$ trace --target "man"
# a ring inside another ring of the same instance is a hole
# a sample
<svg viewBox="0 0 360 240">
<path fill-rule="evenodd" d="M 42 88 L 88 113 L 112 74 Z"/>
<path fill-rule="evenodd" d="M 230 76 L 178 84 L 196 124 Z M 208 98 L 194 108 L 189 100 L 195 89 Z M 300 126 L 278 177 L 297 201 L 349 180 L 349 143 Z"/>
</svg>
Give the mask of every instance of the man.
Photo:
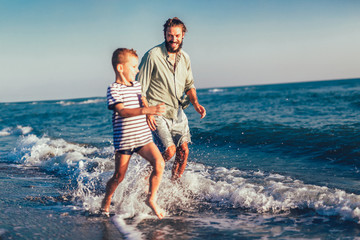
<svg viewBox="0 0 360 240">
<path fill-rule="evenodd" d="M 142 58 L 138 78 L 142 86 L 142 93 L 146 98 L 150 106 L 155 106 L 161 103 L 165 103 L 166 108 L 165 113 L 161 116 L 147 115 L 147 122 L 154 135 L 155 141 L 163 155 L 165 161 L 169 160 L 176 154 L 172 172 L 172 179 L 175 180 L 181 177 L 185 169 L 189 153 L 188 144 L 191 140 L 187 117 L 183 111 L 189 100 L 193 105 L 196 111 L 204 118 L 206 114 L 205 108 L 199 104 L 196 93 L 189 57 L 182 49 L 182 45 L 186 30 L 185 24 L 179 19 L 175 17 L 167 20 L 164 26 L 164 32 L 165 42 L 149 50 Z"/>
</svg>

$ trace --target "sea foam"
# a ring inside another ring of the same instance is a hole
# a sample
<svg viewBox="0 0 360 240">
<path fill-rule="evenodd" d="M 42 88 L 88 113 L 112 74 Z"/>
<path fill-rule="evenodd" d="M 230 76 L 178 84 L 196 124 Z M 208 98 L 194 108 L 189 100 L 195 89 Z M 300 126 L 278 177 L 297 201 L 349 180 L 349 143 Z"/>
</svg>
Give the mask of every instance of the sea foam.
<svg viewBox="0 0 360 240">
<path fill-rule="evenodd" d="M 31 133 L 33 129 L 31 127 L 18 125 L 19 126 L 13 127 L 9 127 L 5 128 L 0 131 L 0 136 L 18 135 L 25 135 Z"/>
<path fill-rule="evenodd" d="M 338 216 L 344 219 L 359 222 L 360 216 L 360 196 L 336 189 L 308 184 L 301 181 L 277 174 L 267 173 L 260 171 L 242 171 L 235 168 L 229 169 L 222 167 L 213 168 L 202 164 L 190 162 L 181 180 L 175 183 L 171 181 L 171 162 L 166 165 L 163 179 L 158 194 L 158 204 L 170 215 L 176 215 L 182 212 L 196 212 L 200 209 L 222 208 L 227 209 L 242 209 L 249 212 L 279 214 L 290 213 L 292 209 L 306 210 L 311 209 L 320 215 L 327 216 Z M 31 134 L 20 138 L 18 145 L 13 154 L 14 161 L 29 166 L 35 166 L 48 171 L 73 178 L 76 182 L 75 190 L 71 193 L 84 210 L 92 212 L 98 211 L 104 192 L 105 184 L 112 175 L 114 165 L 112 148 L 100 149 L 94 147 L 71 143 L 61 139 L 52 139 L 46 136 L 40 137 Z M 145 203 L 146 196 L 148 189 L 148 163 L 135 153 L 131 159 L 126 176 L 115 193 L 113 199 L 112 211 L 119 215 L 130 217 L 138 216 L 142 214 L 152 215 L 151 211 Z"/>
</svg>

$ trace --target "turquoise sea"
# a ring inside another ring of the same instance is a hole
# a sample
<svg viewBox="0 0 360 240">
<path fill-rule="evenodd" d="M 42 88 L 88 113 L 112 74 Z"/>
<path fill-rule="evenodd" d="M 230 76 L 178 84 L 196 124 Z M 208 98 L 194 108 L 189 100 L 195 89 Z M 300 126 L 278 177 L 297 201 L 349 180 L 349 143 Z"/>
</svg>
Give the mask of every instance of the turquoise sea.
<svg viewBox="0 0 360 240">
<path fill-rule="evenodd" d="M 113 157 L 111 113 L 107 108 L 104 88 L 104 97 L 11 103 L 0 103 L 0 239 L 222 239 L 360 239 L 360 79 L 225 88 L 198 89 L 199 102 L 207 108 L 207 117 L 201 120 L 192 107 L 185 110 L 188 116 L 193 142 L 190 146 L 189 164 L 182 179 L 176 183 L 170 182 L 172 161 L 168 164 L 160 187 L 158 204 L 167 211 L 167 217 L 159 221 L 144 203 L 147 184 L 144 173 L 148 163 L 137 155 L 133 156 L 126 176 L 114 195 L 111 218 L 102 217 L 97 213 L 105 190 L 105 184 L 112 174 L 114 167 Z"/>
</svg>

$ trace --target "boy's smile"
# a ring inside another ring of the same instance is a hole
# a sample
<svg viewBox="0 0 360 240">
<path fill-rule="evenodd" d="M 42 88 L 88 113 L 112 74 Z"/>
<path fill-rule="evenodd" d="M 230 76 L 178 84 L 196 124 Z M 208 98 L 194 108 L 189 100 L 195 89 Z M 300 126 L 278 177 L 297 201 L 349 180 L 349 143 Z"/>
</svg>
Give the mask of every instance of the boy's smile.
<svg viewBox="0 0 360 240">
<path fill-rule="evenodd" d="M 125 80 L 131 83 L 134 81 L 136 76 L 139 71 L 138 66 L 138 58 L 134 56 L 128 56 L 128 61 L 124 64 L 123 65 L 123 69 L 122 73 L 125 78 Z"/>
</svg>

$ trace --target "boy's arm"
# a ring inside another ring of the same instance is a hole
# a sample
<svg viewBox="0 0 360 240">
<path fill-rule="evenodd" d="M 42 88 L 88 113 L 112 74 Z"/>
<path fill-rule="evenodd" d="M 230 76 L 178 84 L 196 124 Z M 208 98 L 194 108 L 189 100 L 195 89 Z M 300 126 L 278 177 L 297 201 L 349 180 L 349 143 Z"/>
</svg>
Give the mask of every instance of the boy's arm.
<svg viewBox="0 0 360 240">
<path fill-rule="evenodd" d="M 156 106 L 149 107 L 144 105 L 144 107 L 136 108 L 131 108 L 133 109 L 128 108 L 124 108 L 124 104 L 123 103 L 119 103 L 115 105 L 114 110 L 115 111 L 122 117 L 126 118 L 127 117 L 131 117 L 141 115 L 161 115 L 165 110 L 165 108 L 164 103 L 159 104 Z"/>
<path fill-rule="evenodd" d="M 189 97 L 190 101 L 193 105 L 196 111 L 201 115 L 201 119 L 205 117 L 206 113 L 206 112 L 205 108 L 201 105 L 199 104 L 198 99 L 196 93 L 196 89 L 194 88 L 189 89 L 186 93 Z"/>
</svg>

